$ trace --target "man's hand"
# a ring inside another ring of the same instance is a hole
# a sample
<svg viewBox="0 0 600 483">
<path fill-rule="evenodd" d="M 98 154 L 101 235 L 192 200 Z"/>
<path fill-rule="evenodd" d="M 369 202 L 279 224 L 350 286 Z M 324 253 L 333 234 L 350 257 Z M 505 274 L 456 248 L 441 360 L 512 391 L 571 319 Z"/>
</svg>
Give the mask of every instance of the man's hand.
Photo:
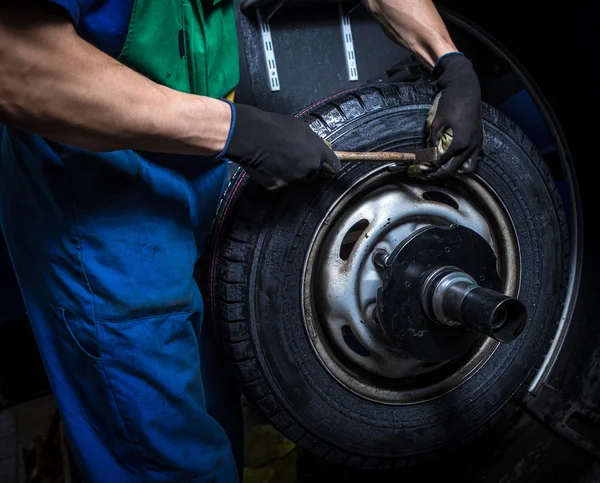
<svg viewBox="0 0 600 483">
<path fill-rule="evenodd" d="M 475 171 L 479 155 L 483 150 L 483 131 L 481 115 L 481 96 L 479 83 L 470 61 L 460 53 L 452 53 L 440 58 L 433 71 L 434 76 L 437 80 L 439 91 L 428 115 L 427 124 L 429 131 L 429 145 L 438 147 L 441 167 L 427 177 L 431 179 L 451 174 L 456 171 L 466 173 Z"/>
<path fill-rule="evenodd" d="M 276 182 L 277 186 L 283 186 L 296 181 L 313 179 L 321 172 L 332 174 L 340 170 L 340 160 L 318 135 L 314 133 L 306 123 L 292 117 L 274 113 L 268 113 L 247 105 L 237 104 L 231 106 L 235 113 L 235 122 L 232 128 L 231 138 L 224 156 L 248 169 L 251 176 L 258 173 L 258 177 L 265 177 Z"/>
<path fill-rule="evenodd" d="M 479 82 L 470 62 L 461 54 L 457 50 L 436 8 L 431 0 L 363 0 L 385 31 L 393 40 L 407 48 L 426 65 L 432 68 L 440 90 L 428 116 L 429 140 L 430 144 L 437 146 L 440 152 L 442 166 L 425 177 L 434 178 L 451 174 L 457 170 L 461 172 L 471 172 L 475 170 L 478 156 L 483 148 L 483 131 L 481 119 L 481 96 Z"/>
</svg>

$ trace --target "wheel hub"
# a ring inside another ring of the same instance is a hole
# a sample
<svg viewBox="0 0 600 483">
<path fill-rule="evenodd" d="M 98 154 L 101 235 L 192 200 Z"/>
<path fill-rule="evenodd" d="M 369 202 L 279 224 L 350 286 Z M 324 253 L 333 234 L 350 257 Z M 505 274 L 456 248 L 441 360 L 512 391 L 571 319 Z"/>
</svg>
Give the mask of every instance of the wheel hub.
<svg viewBox="0 0 600 483">
<path fill-rule="evenodd" d="M 417 359 L 427 362 L 440 362 L 454 359 L 467 352 L 482 333 L 501 342 L 510 342 L 522 333 L 526 317 L 525 309 L 519 301 L 499 293 L 501 282 L 496 269 L 497 261 L 493 251 L 489 244 L 473 230 L 459 225 L 426 227 L 416 232 L 386 256 L 382 249 L 374 253 L 374 261 L 384 281 L 377 294 L 377 319 L 385 335 L 396 345 Z"/>
<path fill-rule="evenodd" d="M 447 185 L 441 186 L 419 181 L 410 181 L 396 171 L 381 167 L 359 179 L 332 204 L 329 212 L 315 232 L 305 263 L 303 288 L 304 298 L 303 315 L 308 335 L 316 353 L 326 368 L 339 382 L 350 390 L 372 400 L 392 404 L 414 402 L 446 392 L 468 378 L 492 355 L 498 344 L 496 340 L 479 334 L 463 356 L 438 362 L 428 361 L 415 357 L 386 334 L 377 315 L 377 290 L 384 284 L 385 274 L 376 261 L 379 252 L 384 258 L 426 228 L 461 224 L 476 233 L 498 258 L 496 270 L 502 281 L 501 292 L 514 296 L 518 292 L 519 269 L 518 249 L 511 221 L 488 187 L 472 178 L 453 180 Z"/>
</svg>

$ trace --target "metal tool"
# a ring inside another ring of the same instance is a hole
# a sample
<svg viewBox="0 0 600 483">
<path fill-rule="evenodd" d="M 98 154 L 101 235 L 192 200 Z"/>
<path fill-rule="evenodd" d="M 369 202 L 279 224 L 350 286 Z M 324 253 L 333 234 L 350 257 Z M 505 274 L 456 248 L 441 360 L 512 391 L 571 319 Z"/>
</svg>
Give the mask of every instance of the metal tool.
<svg viewBox="0 0 600 483">
<path fill-rule="evenodd" d="M 434 170 L 438 163 L 439 157 L 437 148 L 433 147 L 415 150 L 414 152 L 395 152 L 391 151 L 381 152 L 364 152 L 342 151 L 333 151 L 341 162 L 369 163 L 386 164 L 394 163 L 399 168 L 407 168 L 409 175 L 418 176 L 426 174 Z M 253 179 L 269 190 L 273 191 L 286 186 L 285 182 L 271 178 L 251 168 L 246 167 L 245 169 Z M 326 141 L 326 144 L 331 148 L 331 144 Z"/>
<path fill-rule="evenodd" d="M 379 152 L 364 152 L 342 151 L 334 151 L 340 161 L 348 162 L 381 163 L 386 164 L 392 162 L 402 166 L 407 166 L 418 164 L 429 165 L 433 165 L 437 164 L 439 159 L 438 150 L 436 147 L 431 147 L 417 150 L 413 152 L 395 152 L 391 151 Z"/>
</svg>

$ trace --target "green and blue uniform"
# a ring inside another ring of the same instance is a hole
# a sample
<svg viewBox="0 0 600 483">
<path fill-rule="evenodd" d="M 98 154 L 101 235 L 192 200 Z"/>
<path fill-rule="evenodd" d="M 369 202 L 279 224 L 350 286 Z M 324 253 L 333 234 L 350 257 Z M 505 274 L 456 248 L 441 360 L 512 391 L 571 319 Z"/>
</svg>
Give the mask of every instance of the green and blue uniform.
<svg viewBox="0 0 600 483">
<path fill-rule="evenodd" d="M 98 482 L 207 482 L 230 483 L 238 480 L 234 455 L 240 448 L 239 396 L 220 370 L 207 326 L 202 326 L 203 300 L 194 276 L 227 175 L 226 161 L 194 156 L 177 156 L 135 151 L 96 153 L 53 142 L 7 125 L 0 127 L 0 221 L 40 351 L 84 480 Z M 221 98 L 234 89 L 238 81 L 238 57 L 233 0 L 51 0 L 69 15 L 80 37 L 154 81 L 181 91 Z"/>
</svg>

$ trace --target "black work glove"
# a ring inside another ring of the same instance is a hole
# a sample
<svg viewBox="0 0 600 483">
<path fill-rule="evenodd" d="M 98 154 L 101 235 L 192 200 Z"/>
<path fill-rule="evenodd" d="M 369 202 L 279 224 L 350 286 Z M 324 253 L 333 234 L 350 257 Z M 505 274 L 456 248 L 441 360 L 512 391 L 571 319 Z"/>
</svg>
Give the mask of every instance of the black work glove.
<svg viewBox="0 0 600 483">
<path fill-rule="evenodd" d="M 289 116 L 266 112 L 251 106 L 240 104 L 232 104 L 232 113 L 235 117 L 229 143 L 223 156 L 244 167 L 251 177 L 269 189 L 275 189 L 300 180 L 311 180 L 321 173 L 333 174 L 340 170 L 340 160 L 318 135 L 314 133 L 306 123 Z"/>
<path fill-rule="evenodd" d="M 463 55 L 459 53 L 453 53 L 440 58 L 434 67 L 433 75 L 437 82 L 439 91 L 429 112 L 427 123 L 429 131 L 428 145 L 437 147 L 440 157 L 439 162 L 441 166 L 425 177 L 430 179 L 445 176 L 455 172 L 464 173 L 472 172 L 476 170 L 479 155 L 483 153 L 483 128 L 481 116 L 481 92 L 478 79 L 470 61 Z"/>
</svg>

